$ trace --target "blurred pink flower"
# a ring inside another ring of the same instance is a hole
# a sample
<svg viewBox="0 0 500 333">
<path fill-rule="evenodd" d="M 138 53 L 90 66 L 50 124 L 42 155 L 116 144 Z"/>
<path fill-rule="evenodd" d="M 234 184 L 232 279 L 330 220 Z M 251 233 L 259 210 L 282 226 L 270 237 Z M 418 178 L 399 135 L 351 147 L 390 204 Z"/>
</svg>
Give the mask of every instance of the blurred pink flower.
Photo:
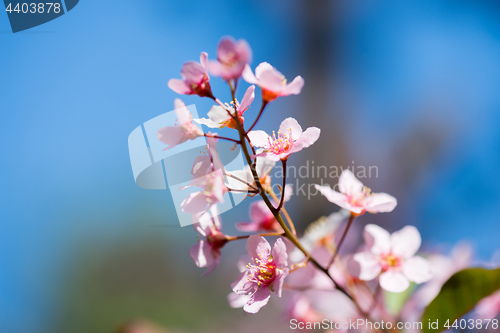
<svg viewBox="0 0 500 333">
<path fill-rule="evenodd" d="M 205 276 L 209 274 L 219 265 L 221 256 L 220 249 L 227 243 L 228 239 L 221 231 L 222 227 L 217 206 L 213 205 L 209 212 L 192 216 L 194 221 L 193 227 L 203 238 L 190 248 L 189 253 L 197 267 L 208 267 L 203 276 Z"/>
<path fill-rule="evenodd" d="M 310 146 L 318 140 L 320 133 L 320 129 L 313 127 L 308 128 L 303 132 L 301 127 L 297 121 L 293 118 L 286 118 L 281 124 L 277 137 L 274 131 L 272 136 L 268 135 L 267 133 L 261 130 L 252 131 L 247 134 L 254 146 L 265 148 L 264 151 L 256 156 L 265 157 L 273 161 L 285 160 L 292 154 Z"/>
<path fill-rule="evenodd" d="M 250 295 L 250 298 L 243 308 L 247 313 L 256 313 L 264 306 L 268 303 L 272 290 L 281 298 L 283 284 L 285 277 L 289 274 L 288 263 L 288 257 L 285 244 L 281 238 L 277 239 L 271 252 L 271 247 L 267 240 L 263 237 L 255 235 L 251 235 L 248 239 L 247 244 L 247 251 L 255 264 L 248 264 L 246 269 L 231 286 L 235 294 L 243 295 Z"/>
<path fill-rule="evenodd" d="M 200 54 L 200 63 L 189 61 L 182 66 L 181 73 L 182 79 L 170 79 L 168 83 L 168 87 L 178 94 L 194 95 L 193 94 L 203 97 L 213 97 L 210 84 L 209 83 L 209 76 L 206 69 L 208 55 L 205 51 Z"/>
<path fill-rule="evenodd" d="M 397 206 L 397 200 L 391 195 L 384 193 L 371 193 L 371 190 L 362 184 L 349 169 L 344 170 L 339 178 L 338 186 L 341 193 L 335 191 L 328 186 L 315 185 L 316 188 L 331 202 L 339 206 L 352 212 L 353 214 L 360 215 L 367 211 L 371 213 L 386 212 L 391 212 Z"/>
<path fill-rule="evenodd" d="M 300 93 L 304 83 L 302 76 L 298 76 L 289 84 L 287 84 L 287 80 L 283 75 L 267 62 L 263 62 L 257 66 L 254 75 L 249 65 L 246 65 L 243 74 L 243 78 L 249 83 L 258 85 L 262 90 L 262 96 L 264 101 L 268 102 L 272 101 L 281 96 L 287 96 L 292 94 L 297 95 Z"/>
<path fill-rule="evenodd" d="M 222 128 L 227 127 L 235 129 L 237 128 L 235 123 L 227 111 L 234 115 L 235 113 L 234 108 L 226 104 L 226 108 L 219 105 L 213 106 L 212 107 L 207 114 L 209 118 L 205 118 L 195 119 L 197 123 L 205 125 L 211 128 Z M 236 113 L 239 118 L 241 123 L 244 121 L 243 114 L 250 106 L 253 101 L 255 97 L 255 86 L 251 85 L 246 91 L 241 103 L 236 105 Z"/>
<path fill-rule="evenodd" d="M 215 204 L 224 202 L 223 196 L 228 190 L 224 182 L 224 172 L 223 166 L 218 156 L 216 149 L 217 138 L 209 137 L 213 134 L 208 132 L 207 143 L 208 156 L 198 156 L 195 160 L 192 170 L 193 178 L 190 185 L 184 187 L 183 189 L 193 186 L 200 187 L 202 190 L 190 194 L 182 201 L 181 206 L 182 211 L 191 214 L 202 214 Z"/>
<path fill-rule="evenodd" d="M 260 200 L 252 203 L 250 207 L 250 214 L 251 222 L 240 222 L 236 224 L 237 229 L 241 231 L 247 232 L 266 231 L 273 232 L 273 231 L 282 233 L 284 232 L 282 228 L 264 201 Z M 284 200 L 285 202 L 289 200 L 292 194 L 292 187 L 289 185 L 285 185 L 285 196 Z M 273 202 L 273 207 L 278 207 L 279 203 Z"/>
<path fill-rule="evenodd" d="M 157 131 L 157 139 L 168 146 L 163 150 L 171 149 L 177 145 L 204 135 L 203 131 L 192 122 L 192 115 L 185 105 L 180 99 L 176 98 L 174 101 L 175 112 L 179 123 L 174 126 L 164 127 Z"/>
<path fill-rule="evenodd" d="M 219 44 L 217 54 L 218 61 L 212 60 L 208 62 L 207 67 L 211 74 L 215 76 L 221 77 L 225 80 L 236 79 L 241 76 L 246 64 L 252 61 L 252 52 L 249 45 L 245 40 L 241 39 L 237 41 L 231 37 L 224 37 Z"/>
<path fill-rule="evenodd" d="M 498 291 L 480 301 L 475 310 L 475 314 L 478 318 L 485 319 L 492 319 L 496 317 L 500 312 L 500 291 Z"/>
<path fill-rule="evenodd" d="M 365 227 L 364 237 L 366 244 L 368 250 L 354 255 L 353 260 L 359 264 L 359 279 L 367 281 L 375 278 L 380 275 L 379 283 L 382 288 L 388 291 L 397 293 L 402 292 L 407 289 L 412 281 L 418 284 L 426 282 L 432 278 L 431 269 L 429 261 L 421 257 L 415 255 L 421 244 L 421 238 L 417 229 L 412 226 L 407 226 L 391 235 L 387 231 L 376 225 L 370 224 Z"/>
<path fill-rule="evenodd" d="M 302 295 L 295 295 L 295 296 L 287 300 L 287 307 L 286 316 L 290 319 L 295 319 L 297 323 L 302 323 L 304 328 L 306 323 L 312 323 L 321 321 L 324 318 L 312 307 L 308 298 Z"/>
</svg>

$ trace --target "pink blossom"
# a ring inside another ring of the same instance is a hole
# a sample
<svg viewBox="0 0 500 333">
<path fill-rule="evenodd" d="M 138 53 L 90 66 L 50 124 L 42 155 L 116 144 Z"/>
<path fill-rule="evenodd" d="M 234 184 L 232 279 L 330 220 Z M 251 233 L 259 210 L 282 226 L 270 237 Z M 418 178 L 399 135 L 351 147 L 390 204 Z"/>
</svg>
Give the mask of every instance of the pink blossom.
<svg viewBox="0 0 500 333">
<path fill-rule="evenodd" d="M 170 79 L 168 83 L 168 87 L 178 94 L 194 95 L 193 94 L 203 97 L 213 97 L 209 80 L 209 76 L 206 69 L 208 53 L 202 52 L 200 56 L 200 63 L 192 61 L 187 62 L 182 66 L 181 73 L 182 79 Z"/>
<path fill-rule="evenodd" d="M 233 119 L 229 114 L 229 112 L 233 115 L 236 113 L 241 123 L 244 121 L 243 114 L 250 106 L 253 101 L 255 97 L 255 86 L 251 85 L 247 90 L 240 104 L 237 100 L 235 105 L 236 111 L 234 110 L 233 106 L 227 105 L 227 103 L 225 107 L 218 105 L 212 107 L 207 114 L 209 118 L 194 119 L 197 123 L 205 125 L 211 128 L 222 128 L 226 127 L 236 129 L 237 127 Z"/>
<path fill-rule="evenodd" d="M 323 319 L 321 315 L 313 308 L 310 302 L 307 297 L 300 295 L 296 295 L 287 301 L 287 317 L 290 319 L 295 319 L 296 323 L 300 323 L 305 327 L 306 323 L 312 323 L 321 321 Z"/>
<path fill-rule="evenodd" d="M 208 267 L 203 276 L 205 276 L 209 274 L 219 265 L 221 256 L 220 249 L 227 243 L 228 239 L 221 231 L 222 228 L 218 210 L 216 205 L 211 207 L 210 211 L 202 214 L 197 214 L 193 215 L 194 228 L 203 238 L 190 248 L 189 253 L 195 264 L 199 267 Z"/>
<path fill-rule="evenodd" d="M 365 227 L 364 238 L 367 246 L 367 250 L 354 255 L 353 260 L 359 264 L 359 279 L 367 281 L 380 276 L 379 281 L 381 287 L 386 290 L 392 292 L 402 292 L 407 289 L 412 281 L 418 284 L 429 281 L 432 277 L 430 263 L 425 259 L 415 255 L 419 248 L 421 243 L 421 238 L 417 229 L 412 226 L 407 226 L 391 235 L 387 231 L 376 225 L 370 224 Z"/>
<path fill-rule="evenodd" d="M 221 77 L 225 80 L 236 79 L 240 77 L 247 63 L 251 62 L 252 54 L 250 47 L 246 41 L 242 39 L 236 41 L 231 37 L 224 37 L 219 44 L 217 54 L 218 61 L 212 60 L 208 62 L 207 67 L 211 74 L 215 76 Z"/>
<path fill-rule="evenodd" d="M 247 251 L 255 264 L 248 264 L 246 269 L 231 286 L 235 293 L 241 295 L 250 295 L 250 298 L 243 308 L 247 313 L 256 313 L 264 306 L 268 303 L 272 290 L 280 297 L 281 297 L 284 280 L 289 273 L 288 264 L 288 257 L 285 244 L 281 238 L 277 239 L 271 252 L 271 247 L 267 240 L 263 237 L 255 235 L 251 235 L 248 239 L 247 244 Z"/>
<path fill-rule="evenodd" d="M 248 191 L 252 189 L 247 185 L 249 184 L 255 187 L 257 187 L 256 183 L 249 165 L 245 165 L 244 169 L 227 172 L 229 174 L 234 177 L 227 177 L 228 188 L 244 191 Z M 270 189 L 271 185 L 271 178 L 270 173 L 275 166 L 276 162 L 270 160 L 263 157 L 257 157 L 255 168 L 255 170 L 264 189 Z M 259 153 L 262 151 L 258 151 Z"/>
<path fill-rule="evenodd" d="M 157 132 L 157 139 L 168 146 L 162 150 L 167 150 L 187 141 L 192 140 L 204 135 L 203 131 L 192 122 L 192 115 L 181 100 L 177 98 L 174 101 L 175 112 L 179 123 L 174 126 L 164 127 Z"/>
<path fill-rule="evenodd" d="M 478 318 L 485 319 L 492 319 L 496 317 L 500 312 L 500 291 L 498 291 L 480 301 L 476 308 L 475 313 Z"/>
<path fill-rule="evenodd" d="M 287 118 L 281 123 L 280 128 L 277 134 L 274 131 L 272 136 L 261 130 L 252 131 L 247 134 L 254 146 L 265 148 L 264 151 L 256 156 L 262 156 L 274 161 L 285 160 L 292 154 L 310 146 L 319 139 L 320 129 L 313 127 L 308 128 L 303 132 L 301 127 L 294 118 Z"/>
<path fill-rule="evenodd" d="M 263 200 L 258 200 L 260 201 L 253 202 L 250 207 L 250 214 L 251 222 L 241 222 L 236 225 L 237 229 L 241 231 L 247 232 L 266 231 L 273 232 L 273 231 L 282 233 L 284 232 L 281 226 Z M 289 200 L 292 194 L 292 188 L 290 185 L 286 185 L 285 190 L 285 196 L 284 200 L 285 202 Z M 273 202 L 273 207 L 278 207 L 279 203 Z"/>
<path fill-rule="evenodd" d="M 298 95 L 301 91 L 304 84 L 304 79 L 300 76 L 295 77 L 291 83 L 287 84 L 286 78 L 277 70 L 267 62 L 263 62 L 257 66 L 254 75 L 249 65 L 246 65 L 242 75 L 245 80 L 249 83 L 258 85 L 262 90 L 263 100 L 268 102 L 272 101 L 281 96 Z"/>
<path fill-rule="evenodd" d="M 339 206 L 352 212 L 353 214 L 360 215 L 367 211 L 371 213 L 386 212 L 390 212 L 397 206 L 397 200 L 391 195 L 384 193 L 371 193 L 371 190 L 363 185 L 354 175 L 349 169 L 344 170 L 339 178 L 339 182 L 338 184 L 340 192 L 335 191 L 328 186 L 315 185 L 316 188 L 331 202 Z"/>
<path fill-rule="evenodd" d="M 207 139 L 208 156 L 198 156 L 196 159 L 192 169 L 193 178 L 190 185 L 183 188 L 194 186 L 201 187 L 201 191 L 191 193 L 182 201 L 181 206 L 182 211 L 192 214 L 200 214 L 205 212 L 215 204 L 224 202 L 223 196 L 228 190 L 224 183 L 224 177 L 223 166 L 218 157 L 216 146 L 217 139 L 209 136 Z"/>
</svg>

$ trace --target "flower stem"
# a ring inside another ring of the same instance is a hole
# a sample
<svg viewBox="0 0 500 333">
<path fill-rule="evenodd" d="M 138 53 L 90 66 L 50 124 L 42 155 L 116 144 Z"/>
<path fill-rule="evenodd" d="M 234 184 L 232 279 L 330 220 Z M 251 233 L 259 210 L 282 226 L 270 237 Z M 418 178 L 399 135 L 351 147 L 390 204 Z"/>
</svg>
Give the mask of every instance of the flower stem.
<svg viewBox="0 0 500 333">
<path fill-rule="evenodd" d="M 253 185 L 249 183 L 238 177 L 226 172 L 225 175 L 239 181 L 240 182 L 247 185 L 247 186 L 251 188 L 255 191 L 258 191 L 258 188 L 257 188 Z"/>
<path fill-rule="evenodd" d="M 241 236 L 227 236 L 227 240 L 229 241 L 245 239 L 249 238 L 252 235 L 243 235 Z M 283 233 L 278 233 L 274 232 L 276 233 L 264 233 L 258 234 L 256 235 L 263 236 L 282 236 L 285 234 Z"/>
<path fill-rule="evenodd" d="M 219 135 L 214 135 L 204 134 L 204 136 L 208 138 L 208 137 L 213 138 L 226 140 L 234 142 L 238 144 L 240 143 L 240 141 L 235 139 L 225 137 L 217 136 Z"/>
<path fill-rule="evenodd" d="M 284 203 L 285 194 L 286 176 L 286 159 L 284 159 L 280 161 L 282 161 L 283 171 L 283 182 L 281 196 L 279 205 L 277 208 L 278 213 L 282 208 Z"/>
<path fill-rule="evenodd" d="M 342 245 L 355 217 L 357 217 L 355 215 L 351 213 L 346 227 L 344 231 L 343 235 L 342 235 L 337 247 L 336 246 L 335 252 L 332 257 L 327 267 L 330 268 L 333 264 L 335 259 L 339 252 L 340 248 Z"/>
<path fill-rule="evenodd" d="M 254 122 L 246 132 L 245 130 L 245 136 L 253 129 L 259 120 L 261 116 L 262 115 L 264 110 L 268 103 L 267 101 L 263 100 L 260 110 L 257 116 L 257 117 Z"/>
</svg>

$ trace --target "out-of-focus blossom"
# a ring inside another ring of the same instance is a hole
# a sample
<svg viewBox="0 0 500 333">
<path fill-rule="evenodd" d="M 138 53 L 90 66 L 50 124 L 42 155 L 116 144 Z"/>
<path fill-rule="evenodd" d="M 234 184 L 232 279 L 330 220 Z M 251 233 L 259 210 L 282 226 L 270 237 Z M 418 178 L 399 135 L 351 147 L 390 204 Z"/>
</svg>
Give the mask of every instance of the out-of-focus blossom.
<svg viewBox="0 0 500 333">
<path fill-rule="evenodd" d="M 234 120 L 229 114 L 229 111 L 233 116 L 237 115 L 241 124 L 244 122 L 243 114 L 250 106 L 254 99 L 255 95 L 255 86 L 251 85 L 247 90 L 241 102 L 241 104 L 236 101 L 236 105 L 233 105 L 234 107 L 227 105 L 223 107 L 219 105 L 213 106 L 207 114 L 209 118 L 205 118 L 195 119 L 197 123 L 205 125 L 211 128 L 222 128 L 227 127 L 237 129 L 237 126 Z M 236 113 L 234 109 L 234 108 L 236 108 Z"/>
<path fill-rule="evenodd" d="M 204 135 L 203 131 L 199 127 L 192 123 L 192 115 L 183 102 L 178 98 L 174 100 L 175 112 L 179 123 L 174 126 L 164 127 L 157 131 L 157 139 L 168 146 L 162 150 L 167 150 L 187 141 L 195 139 Z"/>
<path fill-rule="evenodd" d="M 249 45 L 245 40 L 241 39 L 237 41 L 231 37 L 224 37 L 219 44 L 217 54 L 218 61 L 212 60 L 208 61 L 207 67 L 210 73 L 215 76 L 221 77 L 225 80 L 237 79 L 241 76 L 245 67 L 252 59 L 252 52 Z"/>
<path fill-rule="evenodd" d="M 209 274 L 219 265 L 221 256 L 221 249 L 228 241 L 227 236 L 221 232 L 222 227 L 217 206 L 213 205 L 210 209 L 210 211 L 199 215 L 193 215 L 193 227 L 203 238 L 190 248 L 189 253 L 195 264 L 199 267 L 208 267 L 203 276 L 205 276 Z"/>
<path fill-rule="evenodd" d="M 263 200 L 258 200 L 260 201 L 253 202 L 250 207 L 250 214 L 251 222 L 241 222 L 236 225 L 237 229 L 241 231 L 248 232 L 264 231 L 273 232 L 278 232 L 282 233 L 284 232 L 281 226 Z M 292 194 L 292 188 L 290 185 L 286 185 L 284 195 L 284 202 L 287 202 L 290 198 Z M 277 208 L 279 203 L 272 201 L 274 207 Z"/>
<path fill-rule="evenodd" d="M 226 172 L 231 175 L 226 178 L 227 186 L 232 189 L 236 189 L 242 191 L 247 191 L 253 189 L 247 185 L 249 184 L 256 188 L 257 186 L 252 173 L 249 165 L 246 165 L 243 169 L 239 170 L 231 171 Z M 263 157 L 257 157 L 255 166 L 255 170 L 259 178 L 261 184 L 265 190 L 271 190 L 271 178 L 270 173 L 274 167 L 276 163 L 275 161 L 272 161 Z M 258 151 L 259 154 L 262 151 Z"/>
<path fill-rule="evenodd" d="M 192 61 L 187 62 L 182 66 L 181 73 L 182 79 L 170 79 L 168 83 L 168 87 L 178 94 L 194 95 L 193 94 L 203 97 L 213 97 L 209 80 L 209 76 L 206 69 L 208 53 L 202 52 L 200 56 L 200 63 Z"/>
<path fill-rule="evenodd" d="M 265 148 L 263 152 L 257 155 L 265 157 L 273 161 L 286 160 L 290 155 L 310 146 L 319 139 L 320 129 L 313 127 L 308 128 L 303 132 L 301 127 L 297 121 L 293 118 L 286 118 L 281 124 L 277 136 L 273 131 L 273 136 L 268 135 L 267 133 L 261 130 L 251 131 L 248 136 L 254 146 Z"/>
<path fill-rule="evenodd" d="M 287 302 L 286 317 L 290 319 L 295 319 L 297 323 L 301 323 L 305 328 L 306 323 L 312 323 L 321 321 L 324 318 L 312 307 L 308 298 L 302 295 L 294 295 L 294 297 L 290 298 Z"/>
<path fill-rule="evenodd" d="M 287 84 L 286 77 L 267 62 L 263 62 L 256 67 L 255 76 L 249 65 L 246 65 L 243 74 L 243 78 L 249 83 L 258 85 L 262 90 L 262 96 L 264 101 L 268 102 L 272 101 L 281 96 L 298 95 L 301 91 L 304 84 L 304 79 L 300 76 L 295 77 L 291 83 Z"/>
<path fill-rule="evenodd" d="M 190 194 L 182 201 L 181 206 L 182 211 L 192 214 L 202 214 L 215 204 L 224 202 L 223 196 L 228 190 L 224 183 L 224 172 L 223 166 L 218 157 L 216 149 L 217 138 L 210 137 L 213 133 L 209 133 L 207 140 L 208 156 L 198 156 L 195 161 L 192 171 L 193 177 L 191 184 L 185 187 L 196 186 L 201 188 L 202 190 Z"/>
<path fill-rule="evenodd" d="M 475 310 L 475 314 L 478 318 L 485 319 L 493 319 L 500 314 L 500 291 L 498 291 L 480 301 Z"/>
<path fill-rule="evenodd" d="M 248 238 L 247 245 L 247 250 L 254 263 L 248 264 L 246 269 L 231 286 L 235 293 L 241 295 L 250 295 L 250 298 L 243 308 L 247 313 L 256 313 L 264 306 L 268 303 L 272 291 L 276 293 L 278 297 L 281 297 L 284 280 L 289 273 L 288 264 L 288 257 L 285 245 L 281 238 L 277 239 L 272 249 L 269 243 L 264 237 L 253 235 Z"/>
<path fill-rule="evenodd" d="M 366 244 L 368 250 L 358 253 L 353 256 L 353 260 L 359 264 L 359 279 L 367 281 L 375 278 L 380 275 L 379 282 L 381 287 L 388 291 L 397 293 L 406 290 L 410 285 L 410 281 L 420 284 L 429 281 L 432 277 L 430 263 L 425 259 L 415 255 L 421 244 L 421 238 L 417 229 L 412 226 L 407 226 L 391 235 L 387 231 L 376 225 L 370 224 L 365 227 L 364 237 Z"/>
<path fill-rule="evenodd" d="M 324 186 L 316 185 L 315 187 L 331 202 L 339 206 L 352 212 L 353 214 L 360 215 L 367 211 L 371 213 L 390 212 L 397 206 L 397 200 L 392 196 L 385 193 L 371 193 L 371 190 L 362 184 L 349 169 L 344 170 L 339 178 L 339 184 L 338 184 L 340 192 L 335 191 L 328 186 Z"/>
</svg>

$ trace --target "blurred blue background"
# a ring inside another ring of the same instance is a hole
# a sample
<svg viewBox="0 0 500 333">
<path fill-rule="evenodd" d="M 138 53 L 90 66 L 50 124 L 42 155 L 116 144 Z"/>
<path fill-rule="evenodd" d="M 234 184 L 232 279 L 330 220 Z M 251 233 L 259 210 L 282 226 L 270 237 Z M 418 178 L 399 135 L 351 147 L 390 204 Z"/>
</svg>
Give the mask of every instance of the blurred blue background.
<svg viewBox="0 0 500 333">
<path fill-rule="evenodd" d="M 220 269 L 204 280 L 186 252 L 195 241 L 193 228 L 179 228 L 169 192 L 141 190 L 134 184 L 127 148 L 127 136 L 138 125 L 173 108 L 174 93 L 167 88 L 168 79 L 178 77 L 183 62 L 198 59 L 202 50 L 215 59 L 217 42 L 226 34 L 249 41 L 254 54 L 252 68 L 264 60 L 272 63 L 290 79 L 300 74 L 307 82 L 301 96 L 280 99 L 271 104 L 258 127 L 267 130 L 276 129 L 283 118 L 293 114 L 303 125 L 323 128 L 319 143 L 294 157 L 297 166 L 307 158 L 325 165 L 377 165 L 380 177 L 365 182 L 376 191 L 392 193 L 400 200 L 395 213 L 363 217 L 363 223 L 375 222 L 392 231 L 410 223 L 420 228 L 426 248 L 447 247 L 461 239 L 473 243 L 479 260 L 488 260 L 498 248 L 500 188 L 499 158 L 500 146 L 500 3 L 493 1 L 232 1 L 208 2 L 85 0 L 65 16 L 30 30 L 12 35 L 6 13 L 0 16 L 0 104 L 2 129 L 0 133 L 0 332 L 110 332 L 129 319 L 143 318 L 180 331 L 234 332 L 238 320 L 254 326 L 276 324 L 272 312 L 251 317 L 229 308 L 224 298 L 237 274 L 233 261 L 245 244 L 230 244 Z M 301 229 L 321 215 L 336 209 L 323 198 L 315 197 L 309 204 L 295 198 L 293 212 Z M 227 232 L 234 233 L 233 222 L 246 215 L 247 203 L 223 215 Z M 204 117 L 212 103 L 195 97 L 182 97 L 186 104 L 196 103 L 199 114 Z M 222 99 L 228 99 L 227 88 L 216 78 L 212 78 L 214 92 Z M 256 106 L 245 117 L 255 117 Z"/>
</svg>

